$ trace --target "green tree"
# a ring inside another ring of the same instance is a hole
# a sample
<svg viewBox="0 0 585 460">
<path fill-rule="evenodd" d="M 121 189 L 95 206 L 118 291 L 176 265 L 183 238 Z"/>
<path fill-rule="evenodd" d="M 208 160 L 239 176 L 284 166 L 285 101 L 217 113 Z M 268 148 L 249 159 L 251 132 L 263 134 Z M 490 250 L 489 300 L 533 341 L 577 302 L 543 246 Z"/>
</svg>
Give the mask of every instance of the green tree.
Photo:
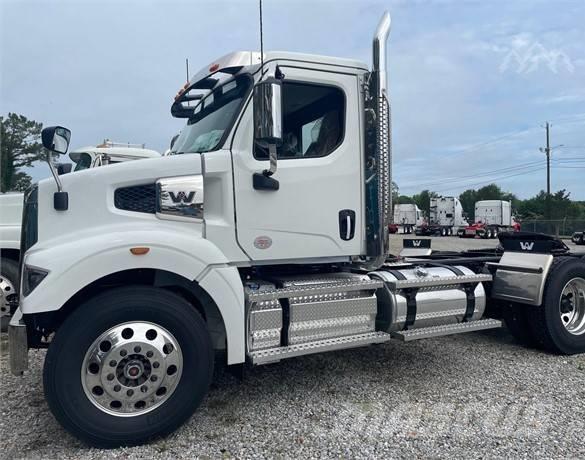
<svg viewBox="0 0 585 460">
<path fill-rule="evenodd" d="M 25 116 L 13 113 L 9 113 L 7 117 L 0 117 L 0 140 L 1 152 L 0 159 L 0 191 L 3 192 L 14 190 L 24 190 L 30 185 L 31 179 L 25 172 L 19 170 L 20 168 L 32 166 L 32 163 L 43 158 L 43 150 L 42 145 L 39 141 L 42 128 L 42 123 L 27 119 Z"/>
<path fill-rule="evenodd" d="M 427 190 L 424 190 L 418 194 L 413 195 L 413 199 L 416 205 L 423 211 L 424 215 L 428 218 L 430 211 L 430 199 L 433 198 L 438 197 L 438 194 L 435 192 Z"/>
<path fill-rule="evenodd" d="M 475 204 L 477 201 L 490 200 L 497 200 L 512 201 L 512 209 L 517 209 L 519 205 L 519 200 L 511 193 L 502 191 L 498 185 L 494 184 L 489 184 L 477 190 L 469 189 L 460 194 L 459 199 L 461 202 L 463 208 L 469 218 L 470 221 L 474 221 Z"/>
<path fill-rule="evenodd" d="M 460 194 L 459 199 L 462 205 L 463 210 L 468 218 L 469 222 L 473 222 L 474 220 L 475 202 L 478 201 L 477 196 L 477 190 L 469 189 Z"/>
<path fill-rule="evenodd" d="M 396 204 L 414 204 L 415 202 L 413 198 L 405 195 L 401 195 L 397 197 Z"/>
</svg>

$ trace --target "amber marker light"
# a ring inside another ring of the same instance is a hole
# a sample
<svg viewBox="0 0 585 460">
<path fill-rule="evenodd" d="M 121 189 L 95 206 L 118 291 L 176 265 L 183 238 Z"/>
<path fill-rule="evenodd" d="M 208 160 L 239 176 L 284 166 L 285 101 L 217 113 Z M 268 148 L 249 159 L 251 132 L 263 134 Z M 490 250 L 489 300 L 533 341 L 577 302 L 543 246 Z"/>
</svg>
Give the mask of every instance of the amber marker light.
<svg viewBox="0 0 585 460">
<path fill-rule="evenodd" d="M 132 247 L 134 248 L 130 248 L 130 252 L 134 255 L 143 255 L 147 254 L 150 250 L 150 248 L 146 247 Z"/>
</svg>

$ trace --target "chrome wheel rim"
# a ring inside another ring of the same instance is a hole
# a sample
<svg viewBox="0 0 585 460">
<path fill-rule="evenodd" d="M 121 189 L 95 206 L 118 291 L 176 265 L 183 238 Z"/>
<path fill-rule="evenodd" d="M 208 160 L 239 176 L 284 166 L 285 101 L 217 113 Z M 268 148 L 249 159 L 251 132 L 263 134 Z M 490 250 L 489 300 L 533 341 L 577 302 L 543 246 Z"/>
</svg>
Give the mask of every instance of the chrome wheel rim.
<svg viewBox="0 0 585 460">
<path fill-rule="evenodd" d="M 0 317 L 5 316 L 10 316 L 10 309 L 11 297 L 16 295 L 16 291 L 13 284 L 7 277 L 0 275 Z"/>
<path fill-rule="evenodd" d="M 89 400 L 100 410 L 111 415 L 125 417 L 137 416 L 153 410 L 167 401 L 175 390 L 181 377 L 183 368 L 183 358 L 179 343 L 172 334 L 162 327 L 150 322 L 128 322 L 113 327 L 104 332 L 94 341 L 85 354 L 81 370 L 81 378 L 84 391 Z"/>
<path fill-rule="evenodd" d="M 581 278 L 573 278 L 567 283 L 563 289 L 560 300 L 559 305 L 561 321 L 566 330 L 574 335 L 580 335 L 585 333 L 585 279 Z"/>
</svg>

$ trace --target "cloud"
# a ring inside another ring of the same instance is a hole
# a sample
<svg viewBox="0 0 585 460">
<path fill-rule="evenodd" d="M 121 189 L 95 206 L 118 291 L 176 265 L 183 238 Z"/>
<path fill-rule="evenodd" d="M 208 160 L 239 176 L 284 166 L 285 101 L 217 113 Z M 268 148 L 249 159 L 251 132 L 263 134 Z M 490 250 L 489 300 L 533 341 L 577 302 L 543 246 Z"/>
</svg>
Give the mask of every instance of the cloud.
<svg viewBox="0 0 585 460">
<path fill-rule="evenodd" d="M 579 2 L 500 2 L 460 1 L 264 1 L 264 39 L 266 48 L 356 58 L 371 63 L 371 37 L 383 9 L 390 9 L 393 19 L 389 53 L 391 96 L 393 104 L 395 178 L 404 193 L 417 193 L 424 185 L 540 159 L 538 148 L 544 144 L 543 122 L 581 114 L 585 65 L 585 33 L 580 19 L 585 16 L 585 3 Z M 3 2 L 0 18 L 0 99 L 3 112 L 15 111 L 48 124 L 63 124 L 73 129 L 72 147 L 95 144 L 107 137 L 119 142 L 146 143 L 148 147 L 163 151 L 184 122 L 170 117 L 170 101 L 185 79 L 185 57 L 189 59 L 192 74 L 218 57 L 236 49 L 259 49 L 257 1 L 172 1 L 137 0 L 69 2 L 57 0 L 50 2 L 33 1 Z M 503 187 L 525 198 L 538 192 L 544 185 L 543 175 L 537 172 L 502 180 Z M 570 189 L 574 198 L 585 199 L 585 187 L 578 169 L 555 171 L 553 186 Z M 585 145 L 583 124 L 553 125 L 553 142 L 569 145 Z M 522 59 L 533 44 L 539 43 L 529 54 L 520 73 L 512 60 L 506 72 L 499 71 L 507 53 L 514 49 Z M 450 183 L 454 195 L 475 182 Z M 490 143 L 507 134 L 528 130 L 526 134 Z M 560 51 L 572 62 L 573 72 L 567 71 Z M 46 174 L 45 167 L 33 170 L 36 178 Z M 548 65 L 556 62 L 556 74 Z"/>
</svg>

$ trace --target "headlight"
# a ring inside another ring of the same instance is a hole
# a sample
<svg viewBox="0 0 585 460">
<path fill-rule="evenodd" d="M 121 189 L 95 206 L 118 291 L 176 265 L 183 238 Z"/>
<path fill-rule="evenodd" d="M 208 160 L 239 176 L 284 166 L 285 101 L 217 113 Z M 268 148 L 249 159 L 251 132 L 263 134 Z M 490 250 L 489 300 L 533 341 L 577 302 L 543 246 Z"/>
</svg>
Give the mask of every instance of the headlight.
<svg viewBox="0 0 585 460">
<path fill-rule="evenodd" d="M 49 272 L 47 270 L 41 269 L 37 267 L 29 266 L 25 264 L 23 268 L 22 279 L 22 293 L 24 297 L 28 296 L 43 280 L 47 276 Z"/>
<path fill-rule="evenodd" d="M 192 175 L 159 179 L 156 184 L 157 204 L 156 216 L 162 219 L 181 220 L 191 221 L 194 219 L 203 220 L 204 192 L 203 175 Z"/>
</svg>

